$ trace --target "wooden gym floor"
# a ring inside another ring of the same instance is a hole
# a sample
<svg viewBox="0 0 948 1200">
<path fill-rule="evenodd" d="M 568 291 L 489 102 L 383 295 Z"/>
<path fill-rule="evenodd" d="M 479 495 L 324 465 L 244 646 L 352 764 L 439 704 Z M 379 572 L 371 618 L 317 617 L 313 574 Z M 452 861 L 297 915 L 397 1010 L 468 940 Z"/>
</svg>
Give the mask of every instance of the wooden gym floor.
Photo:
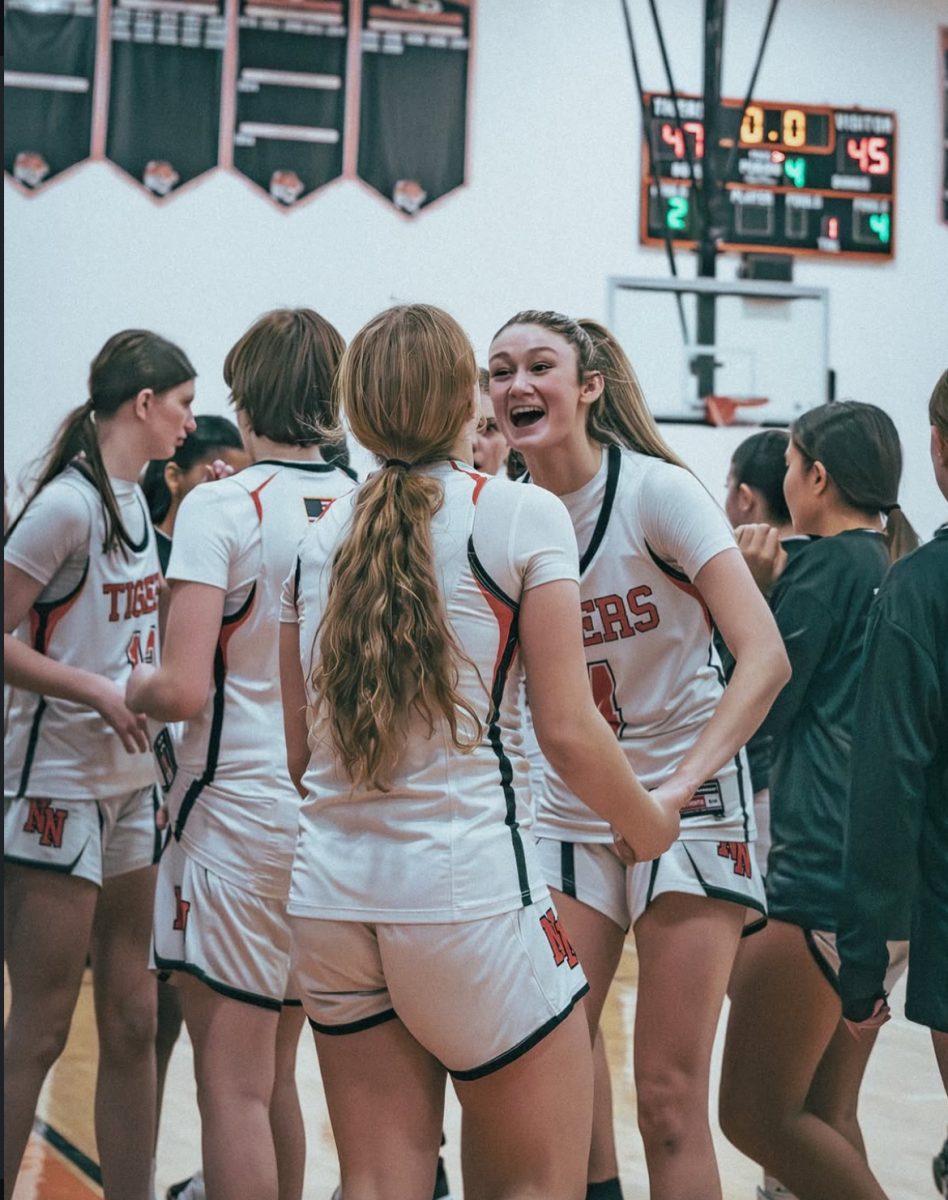
<svg viewBox="0 0 948 1200">
<path fill-rule="evenodd" d="M 935 1196 L 930 1161 L 945 1139 L 948 1110 L 927 1031 L 904 1020 L 904 980 L 891 997 L 894 1016 L 881 1032 L 862 1090 L 860 1116 L 871 1164 L 891 1200 L 930 1200 Z M 87 975 L 65 1053 L 48 1079 L 41 1098 L 37 1124 L 13 1200 L 86 1200 L 103 1195 L 96 1183 L 96 1150 L 92 1124 L 92 1095 L 97 1049 L 90 980 Z M 607 1004 L 604 1025 L 613 1078 L 616 1126 L 624 1191 L 627 1200 L 646 1200 L 648 1192 L 644 1162 L 635 1122 L 635 1099 L 630 1050 L 636 991 L 636 960 L 630 944 Z M 200 1129 L 193 1082 L 191 1046 L 183 1030 L 170 1065 L 157 1159 L 157 1200 L 163 1200 L 167 1186 L 191 1174 L 200 1162 Z M 311 1040 L 305 1030 L 300 1043 L 298 1075 L 308 1137 L 305 1200 L 328 1200 L 339 1179 L 334 1148 Z M 715 1138 L 726 1200 L 754 1200 L 760 1170 L 727 1142 L 714 1123 Z M 447 1143 L 443 1151 L 455 1200 L 461 1200 L 459 1156 L 460 1107 L 449 1087 L 445 1120 Z M 723 1031 L 723 1018 L 715 1050 L 711 1087 L 716 1088 Z M 9 992 L 5 978 L 5 1012 Z"/>
</svg>

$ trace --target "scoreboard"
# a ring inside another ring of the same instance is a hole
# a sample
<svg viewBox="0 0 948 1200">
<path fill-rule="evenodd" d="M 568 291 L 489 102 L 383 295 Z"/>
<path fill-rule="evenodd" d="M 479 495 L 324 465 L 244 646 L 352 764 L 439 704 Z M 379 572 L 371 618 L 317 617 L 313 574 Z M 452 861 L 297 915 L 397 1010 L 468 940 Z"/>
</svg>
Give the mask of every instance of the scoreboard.
<svg viewBox="0 0 948 1200">
<path fill-rule="evenodd" d="M 725 251 L 747 251 L 886 260 L 894 255 L 894 200 L 896 121 L 894 112 L 756 101 L 744 108 L 741 100 L 723 99 L 718 121 L 719 143 L 715 177 L 722 182 L 720 222 L 725 231 L 718 247 Z M 703 99 L 679 94 L 677 104 L 670 94 L 646 95 L 639 239 L 647 245 L 664 245 L 666 229 L 675 246 L 692 247 L 699 241 L 701 214 L 691 178 L 701 182 L 706 153 Z M 721 176 L 730 161 L 727 179 Z"/>
</svg>

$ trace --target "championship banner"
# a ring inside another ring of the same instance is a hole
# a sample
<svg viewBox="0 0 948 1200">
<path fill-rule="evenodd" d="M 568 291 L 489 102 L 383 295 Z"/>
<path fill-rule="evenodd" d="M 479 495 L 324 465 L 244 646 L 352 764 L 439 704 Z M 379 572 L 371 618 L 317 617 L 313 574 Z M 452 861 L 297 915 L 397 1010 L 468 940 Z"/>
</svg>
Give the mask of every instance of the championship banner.
<svg viewBox="0 0 948 1200">
<path fill-rule="evenodd" d="M 267 193 L 280 207 L 289 207 L 342 174 L 346 67 L 349 32 L 347 5 L 340 0 L 240 0 L 233 167 Z"/>
<path fill-rule="evenodd" d="M 218 165 L 223 50 L 226 44 L 226 25 L 221 3 L 211 0 L 116 0 L 110 18 L 111 64 L 106 157 L 160 199 Z"/>
<path fill-rule="evenodd" d="M 361 96 L 357 175 L 409 217 L 465 182 L 470 45 L 473 0 L 391 0 L 386 4 L 365 0 L 362 17 Z"/>
<path fill-rule="evenodd" d="M 91 150 L 93 83 L 95 68 L 97 14 L 95 3 L 68 0 L 8 0 L 4 16 L 5 65 L 4 74 L 4 170 L 25 190 L 34 191 L 67 169 L 89 157 Z"/>
</svg>

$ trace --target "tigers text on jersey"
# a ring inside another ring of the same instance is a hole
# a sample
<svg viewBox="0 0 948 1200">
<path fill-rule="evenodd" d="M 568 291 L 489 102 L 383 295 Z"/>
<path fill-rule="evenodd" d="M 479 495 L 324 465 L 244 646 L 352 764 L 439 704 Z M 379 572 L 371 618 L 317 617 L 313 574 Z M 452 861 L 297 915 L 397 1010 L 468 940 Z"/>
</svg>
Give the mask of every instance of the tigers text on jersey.
<svg viewBox="0 0 948 1200">
<path fill-rule="evenodd" d="M 332 752 L 324 717 L 310 729 L 311 760 L 303 781 L 306 787 L 288 911 L 297 916 L 408 923 L 465 921 L 510 911 L 547 895 L 531 835 L 520 827 L 529 792 L 529 772 L 522 745 L 517 619 L 522 592 L 554 580 L 577 580 L 577 548 L 567 512 L 552 494 L 478 474 L 464 464 L 446 462 L 425 469 L 444 486 L 444 503 L 432 521 L 435 566 L 450 627 L 472 665 L 460 661 L 458 689 L 481 717 L 484 736 L 468 754 L 458 751 L 440 722 L 431 736 L 417 717 L 406 727 L 404 747 L 387 793 L 368 788 L 355 792 Z M 311 529 L 301 548 L 298 585 L 288 579 L 281 620 L 299 623 L 301 662 L 308 689 L 317 647 L 316 633 L 326 601 L 333 556 L 349 525 L 356 497 L 346 497 Z"/>
<path fill-rule="evenodd" d="M 132 481 L 111 480 L 123 523 L 131 540 L 106 555 L 102 550 L 106 529 L 100 494 L 94 484 L 73 465 L 48 484 L 32 502 L 7 542 L 4 559 L 44 585 L 44 590 L 15 635 L 41 653 L 65 665 L 102 675 L 123 687 L 136 663 L 158 661 L 158 595 L 161 577 L 154 535 L 142 492 Z M 152 752 L 128 753 L 119 736 L 96 710 L 78 703 L 13 688 L 5 740 L 4 790 L 7 795 L 91 799 L 136 791 L 156 781 Z"/>
<path fill-rule="evenodd" d="M 355 485 L 349 473 L 320 461 L 260 461 L 231 477 L 194 488 L 177 514 L 168 580 L 203 583 L 225 591 L 224 616 L 215 654 L 213 685 L 202 713 L 184 724 L 177 747 L 178 775 L 168 797 L 173 831 L 190 857 L 232 882 L 271 897 L 286 896 L 300 800 L 287 771 L 278 656 L 280 592 L 308 523 Z"/>
<path fill-rule="evenodd" d="M 737 549 L 725 517 L 697 479 L 681 467 L 613 445 L 603 450 L 600 470 L 581 490 L 561 497 L 572 518 L 580 551 L 581 616 L 587 668 L 597 705 L 612 727 L 641 783 L 651 789 L 670 777 L 712 715 L 723 693 L 724 679 L 713 643 L 711 617 L 692 581 L 703 566 L 720 552 Z M 735 759 L 702 787 L 682 813 L 682 839 L 746 840 L 754 835 L 752 797 L 740 786 L 729 786 L 740 779 Z M 536 834 L 575 842 L 612 840 L 608 825 L 585 806 L 548 767 L 543 792 L 537 803 Z"/>
</svg>

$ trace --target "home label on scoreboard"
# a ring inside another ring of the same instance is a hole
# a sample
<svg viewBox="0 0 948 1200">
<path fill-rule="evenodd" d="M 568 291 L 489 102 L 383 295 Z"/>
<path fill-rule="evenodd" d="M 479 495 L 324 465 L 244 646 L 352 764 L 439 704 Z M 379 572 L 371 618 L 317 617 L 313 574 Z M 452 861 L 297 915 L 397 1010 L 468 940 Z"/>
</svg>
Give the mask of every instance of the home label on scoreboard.
<svg viewBox="0 0 948 1200">
<path fill-rule="evenodd" d="M 725 251 L 750 251 L 890 260 L 894 252 L 894 225 L 896 118 L 894 112 L 756 101 L 743 108 L 742 101 L 722 98 L 719 122 L 720 148 L 716 175 L 723 185 L 722 220 L 725 232 L 718 247 Z M 668 233 L 674 245 L 689 248 L 699 241 L 701 218 L 693 183 L 701 183 L 706 150 L 703 100 L 680 94 L 677 104 L 670 94 L 647 94 L 647 124 L 644 131 L 640 234 L 642 244 L 663 245 Z M 729 161 L 728 178 L 720 178 Z"/>
</svg>

